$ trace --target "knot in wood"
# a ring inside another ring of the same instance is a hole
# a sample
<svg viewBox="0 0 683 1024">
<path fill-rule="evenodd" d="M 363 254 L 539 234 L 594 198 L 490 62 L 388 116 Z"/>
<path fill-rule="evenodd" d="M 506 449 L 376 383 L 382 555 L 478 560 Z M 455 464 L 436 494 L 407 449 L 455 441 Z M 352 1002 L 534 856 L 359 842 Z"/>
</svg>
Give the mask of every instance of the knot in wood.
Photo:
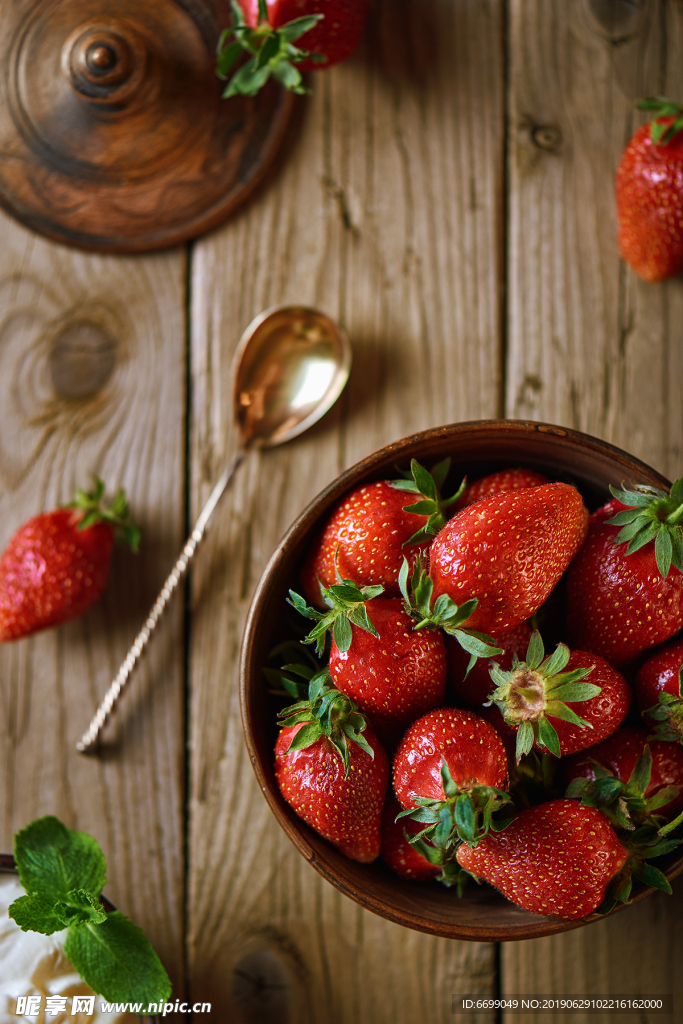
<svg viewBox="0 0 683 1024">
<path fill-rule="evenodd" d="M 543 150 L 550 152 L 555 152 L 560 149 L 562 142 L 562 134 L 558 126 L 548 125 L 534 127 L 531 132 L 531 138 L 534 145 Z"/>
<path fill-rule="evenodd" d="M 80 400 L 88 398 L 102 390 L 114 372 L 118 345 L 100 325 L 89 321 L 75 321 L 65 325 L 53 340 L 49 360 L 54 389 L 60 397 L 69 400 Z"/>
</svg>

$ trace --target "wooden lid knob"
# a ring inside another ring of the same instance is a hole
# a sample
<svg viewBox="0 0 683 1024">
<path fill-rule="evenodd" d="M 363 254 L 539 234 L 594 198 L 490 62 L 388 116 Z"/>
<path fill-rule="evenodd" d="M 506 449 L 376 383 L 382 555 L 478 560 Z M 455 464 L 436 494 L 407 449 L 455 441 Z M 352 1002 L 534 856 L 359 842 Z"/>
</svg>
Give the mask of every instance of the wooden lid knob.
<svg viewBox="0 0 683 1024">
<path fill-rule="evenodd" d="M 143 39 L 132 27 L 122 22 L 111 22 L 105 26 L 92 23 L 80 27 L 65 41 L 62 57 L 62 69 L 73 89 L 86 100 L 106 106 L 120 106 L 130 100 L 139 89 L 147 71 L 147 52 Z"/>
</svg>

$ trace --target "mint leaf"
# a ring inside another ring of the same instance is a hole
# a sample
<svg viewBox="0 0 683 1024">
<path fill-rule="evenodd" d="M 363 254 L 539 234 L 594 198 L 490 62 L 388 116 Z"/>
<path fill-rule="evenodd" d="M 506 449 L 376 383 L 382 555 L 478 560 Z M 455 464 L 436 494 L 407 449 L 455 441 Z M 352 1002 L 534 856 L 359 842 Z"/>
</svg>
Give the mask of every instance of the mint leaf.
<svg viewBox="0 0 683 1024">
<path fill-rule="evenodd" d="M 65 928 L 65 924 L 59 902 L 42 893 L 37 893 L 32 895 L 25 895 L 13 901 L 9 908 L 9 915 L 23 931 L 34 931 L 46 935 L 50 935 Z"/>
<path fill-rule="evenodd" d="M 70 830 L 56 817 L 48 816 L 37 820 L 15 835 L 14 856 L 21 883 L 29 895 L 37 893 L 46 894 L 54 900 L 59 898 L 64 899 L 74 890 L 84 890 L 98 898 L 106 881 L 106 865 L 103 853 L 95 840 L 87 834 Z"/>
<path fill-rule="evenodd" d="M 106 915 L 106 920 L 100 924 L 83 924 L 70 927 L 65 942 L 65 953 L 85 981 L 95 992 L 111 1002 L 157 1002 L 169 1000 L 171 993 L 171 983 L 156 953 L 141 929 L 118 910 Z"/>
<path fill-rule="evenodd" d="M 25 931 L 34 931 L 48 935 L 74 924 L 89 922 L 96 924 L 102 923 L 107 916 L 98 899 L 85 890 L 72 890 L 63 901 L 42 893 L 37 893 L 20 897 L 12 903 L 9 909 L 9 916 Z"/>
<path fill-rule="evenodd" d="M 100 901 L 85 889 L 77 889 L 68 893 L 66 899 L 58 904 L 63 910 L 66 925 L 87 923 L 102 924 L 107 918 L 107 914 L 100 903 Z"/>
</svg>

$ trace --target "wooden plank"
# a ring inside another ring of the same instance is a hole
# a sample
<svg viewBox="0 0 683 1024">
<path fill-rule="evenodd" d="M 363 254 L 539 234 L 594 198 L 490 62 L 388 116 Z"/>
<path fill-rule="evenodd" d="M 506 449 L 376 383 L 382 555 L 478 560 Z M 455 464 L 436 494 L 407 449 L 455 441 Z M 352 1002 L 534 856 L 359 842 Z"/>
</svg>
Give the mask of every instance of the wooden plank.
<svg viewBox="0 0 683 1024">
<path fill-rule="evenodd" d="M 89 486 L 91 472 L 103 476 L 110 492 L 123 485 L 144 535 L 140 555 L 115 549 L 109 583 L 102 601 L 82 618 L 63 627 L 0 647 L 0 698 L 5 711 L 0 720 L 0 849 L 11 852 L 13 832 L 38 816 L 55 813 L 69 825 L 93 833 L 105 851 L 108 867 L 107 896 L 146 930 L 182 992 L 184 732 L 182 609 L 178 603 L 135 679 L 101 757 L 85 758 L 73 749 L 129 647 L 178 550 L 184 528 L 185 254 L 180 251 L 145 259 L 99 258 L 49 244 L 2 215 L 0 262 L 0 545 L 30 516 L 71 499 L 77 485 Z"/>
<path fill-rule="evenodd" d="M 589 431 L 631 451 L 665 473 L 680 475 L 683 428 L 683 378 L 680 345 L 683 299 L 681 281 L 647 286 L 618 260 L 613 181 L 621 151 L 639 119 L 633 105 L 639 96 L 657 94 L 683 95 L 683 11 L 678 3 L 522 2 L 510 4 L 509 287 L 507 413 L 547 420 Z M 657 895 L 611 919 L 568 934 L 504 947 L 502 987 L 507 994 L 532 993 L 569 994 L 672 993 L 681 1001 L 679 929 L 683 892 L 679 879 L 673 898 Z M 556 1018 L 537 1014 L 509 1017 L 515 1021 L 543 1021 Z M 576 1015 L 576 1021 L 606 1022 L 614 1017 Z"/>
<path fill-rule="evenodd" d="M 500 224 L 502 193 L 502 5 L 496 0 L 386 0 L 375 4 L 363 47 L 353 60 L 315 80 L 301 133 L 278 177 L 250 208 L 195 248 L 192 278 L 192 506 L 197 511 L 237 442 L 231 425 L 229 365 L 238 335 L 253 315 L 271 304 L 308 302 L 338 317 L 351 333 L 355 362 L 350 383 L 337 408 L 307 436 L 250 462 L 227 499 L 193 577 L 193 622 L 191 642 L 189 962 L 194 992 L 220 1006 L 229 1020 L 376 1022 L 416 1019 L 451 1021 L 451 994 L 494 992 L 493 947 L 444 941 L 411 933 L 360 910 L 319 878 L 282 836 L 258 791 L 242 742 L 237 690 L 238 646 L 251 594 L 271 551 L 298 511 L 339 471 L 382 444 L 418 429 L 448 421 L 495 415 L 499 408 Z"/>
</svg>

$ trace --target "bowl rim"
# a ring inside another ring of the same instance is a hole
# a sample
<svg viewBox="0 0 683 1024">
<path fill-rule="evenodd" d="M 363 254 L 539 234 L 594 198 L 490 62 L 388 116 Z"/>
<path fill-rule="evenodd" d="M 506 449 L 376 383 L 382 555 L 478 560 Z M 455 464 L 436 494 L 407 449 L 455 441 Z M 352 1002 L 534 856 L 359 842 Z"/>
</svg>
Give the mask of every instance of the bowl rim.
<svg viewBox="0 0 683 1024">
<path fill-rule="evenodd" d="M 462 437 L 473 433 L 492 434 L 501 430 L 510 437 L 516 436 L 520 441 L 540 434 L 558 438 L 623 467 L 624 479 L 630 474 L 643 477 L 656 486 L 669 489 L 671 482 L 646 463 L 611 443 L 575 429 L 538 421 L 503 419 L 482 419 L 452 423 L 410 434 L 379 449 L 350 466 L 319 492 L 296 517 L 274 550 L 254 591 L 243 633 L 239 667 L 239 696 L 244 739 L 252 766 L 262 793 L 278 823 L 303 857 L 333 886 L 368 910 L 403 926 L 434 935 L 463 940 L 500 942 L 542 937 L 574 929 L 604 918 L 596 914 L 578 919 L 545 917 L 522 910 L 496 892 L 501 906 L 514 907 L 523 917 L 513 928 L 488 925 L 474 928 L 433 920 L 416 909 L 398 911 L 348 878 L 342 879 L 317 855 L 311 843 L 322 844 L 331 851 L 330 856 L 342 856 L 300 819 L 272 787 L 272 780 L 264 770 L 250 719 L 250 668 L 259 657 L 254 636 L 264 606 L 268 600 L 272 578 L 287 559 L 290 549 L 312 529 L 351 488 L 370 481 L 388 463 L 399 462 L 416 446 L 453 439 L 454 447 Z M 682 855 L 664 872 L 669 880 L 683 872 Z M 629 906 L 655 891 L 652 887 L 644 887 L 633 896 Z M 410 883 L 396 876 L 396 883 L 405 886 L 423 886 L 428 883 Z M 621 903 L 608 916 L 627 908 Z"/>
</svg>

